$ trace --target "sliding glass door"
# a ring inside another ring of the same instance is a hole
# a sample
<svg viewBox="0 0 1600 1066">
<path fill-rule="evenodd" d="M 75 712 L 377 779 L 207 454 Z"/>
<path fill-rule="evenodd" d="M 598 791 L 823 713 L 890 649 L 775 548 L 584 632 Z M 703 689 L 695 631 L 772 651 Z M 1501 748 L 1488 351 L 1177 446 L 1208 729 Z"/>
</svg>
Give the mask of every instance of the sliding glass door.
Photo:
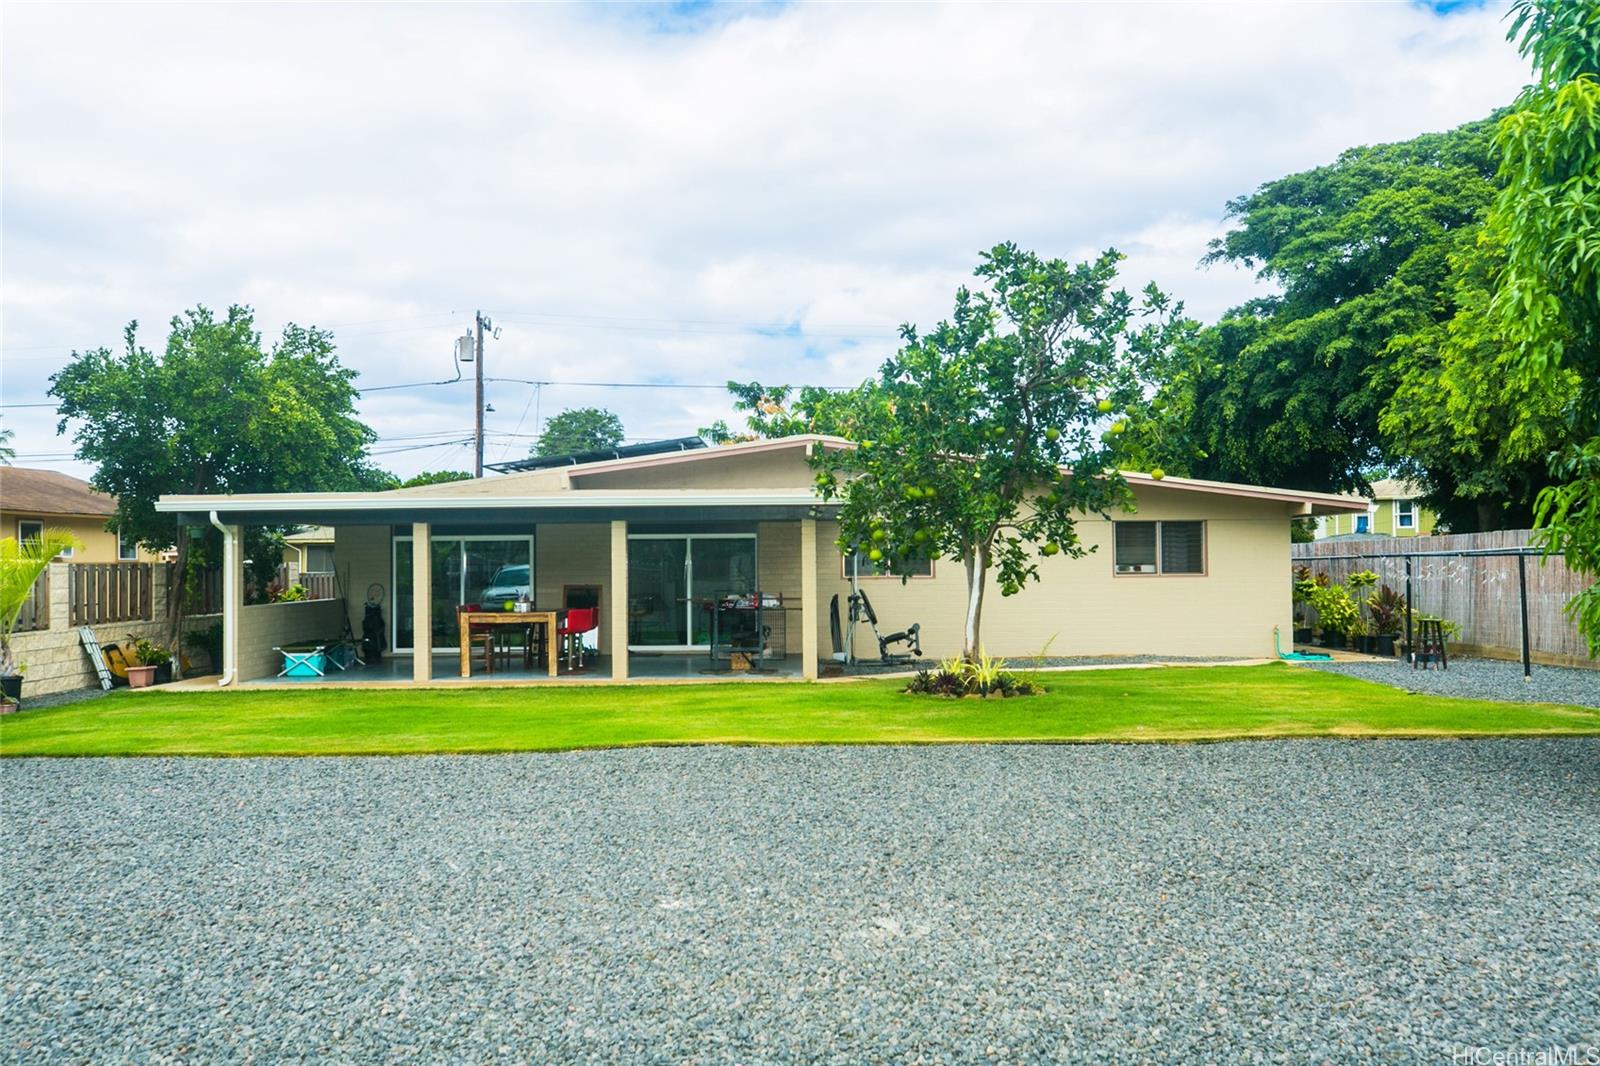
<svg viewBox="0 0 1600 1066">
<path fill-rule="evenodd" d="M 756 538 L 754 534 L 638 534 L 629 537 L 629 646 L 638 649 L 689 649 L 710 644 L 710 605 L 717 596 L 756 591 Z"/>
<path fill-rule="evenodd" d="M 433 647 L 437 650 L 454 650 L 459 644 L 459 629 L 456 618 L 457 607 L 465 603 L 482 603 L 486 598 L 511 599 L 524 592 L 533 597 L 533 537 L 525 535 L 450 536 L 429 538 L 432 557 L 431 619 Z M 394 537 L 393 599 L 390 608 L 391 641 L 395 652 L 406 653 L 414 649 L 413 612 L 413 539 L 409 536 Z"/>
</svg>

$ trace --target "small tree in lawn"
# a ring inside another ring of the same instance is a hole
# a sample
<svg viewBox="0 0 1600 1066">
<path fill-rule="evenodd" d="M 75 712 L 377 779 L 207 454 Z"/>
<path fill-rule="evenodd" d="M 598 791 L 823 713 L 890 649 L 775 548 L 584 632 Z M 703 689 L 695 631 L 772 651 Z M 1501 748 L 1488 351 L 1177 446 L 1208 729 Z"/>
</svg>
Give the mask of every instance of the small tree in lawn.
<svg viewBox="0 0 1600 1066">
<path fill-rule="evenodd" d="M 911 325 L 902 326 L 903 348 L 861 389 L 832 398 L 827 423 L 859 445 L 849 450 L 817 449 L 812 458 L 822 496 L 841 500 L 841 550 L 865 549 L 872 561 L 889 565 L 936 557 L 961 561 L 968 589 L 962 654 L 970 660 L 981 651 L 981 620 L 988 572 L 996 569 L 1002 595 L 1013 595 L 1038 576 L 1037 556 L 1085 554 L 1075 522 L 1084 515 L 1128 508 L 1132 495 L 1116 468 L 1118 439 L 1128 424 L 1117 413 L 1141 397 L 1146 365 L 1190 324 L 1155 286 L 1146 287 L 1142 305 L 1113 287 L 1120 255 L 1113 250 L 1078 265 L 1025 252 L 1008 242 L 985 254 L 975 273 L 984 287 L 958 291 L 953 316 L 923 336 Z"/>
</svg>

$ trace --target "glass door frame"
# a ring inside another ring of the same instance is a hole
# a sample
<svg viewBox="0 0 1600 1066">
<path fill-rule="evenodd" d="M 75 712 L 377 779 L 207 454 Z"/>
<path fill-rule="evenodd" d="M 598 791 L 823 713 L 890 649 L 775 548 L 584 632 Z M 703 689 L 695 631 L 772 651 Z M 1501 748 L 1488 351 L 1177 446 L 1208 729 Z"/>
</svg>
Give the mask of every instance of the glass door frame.
<svg viewBox="0 0 1600 1066">
<path fill-rule="evenodd" d="M 685 571 L 684 588 L 686 593 L 684 605 L 685 633 L 692 635 L 695 631 L 694 618 L 695 606 L 693 596 L 693 540 L 750 540 L 752 547 L 753 572 L 759 585 L 759 545 L 758 534 L 753 532 L 713 533 L 696 532 L 692 533 L 628 533 L 629 544 L 635 541 L 653 541 L 674 540 L 685 541 Z M 707 644 L 635 644 L 629 643 L 629 652 L 692 652 L 707 653 Z M 630 578 L 629 596 L 635 595 Z M 629 554 L 629 567 L 633 560 Z"/>
<path fill-rule="evenodd" d="M 455 542 L 464 554 L 467 542 L 512 542 L 525 541 L 528 546 L 530 577 L 530 587 L 536 587 L 537 577 L 535 546 L 535 533 L 524 534 L 448 534 L 429 537 L 430 547 L 443 542 Z M 414 655 L 415 647 L 403 647 L 398 644 L 399 620 L 397 612 L 392 605 L 398 603 L 399 559 L 398 547 L 402 543 L 413 544 L 413 534 L 391 534 L 391 571 L 390 648 L 393 655 Z M 463 556 L 458 593 L 458 603 L 468 602 L 465 597 L 467 569 Z M 448 645 L 434 645 L 433 652 L 458 650 L 456 642 Z M 415 604 L 414 590 L 411 603 Z"/>
</svg>

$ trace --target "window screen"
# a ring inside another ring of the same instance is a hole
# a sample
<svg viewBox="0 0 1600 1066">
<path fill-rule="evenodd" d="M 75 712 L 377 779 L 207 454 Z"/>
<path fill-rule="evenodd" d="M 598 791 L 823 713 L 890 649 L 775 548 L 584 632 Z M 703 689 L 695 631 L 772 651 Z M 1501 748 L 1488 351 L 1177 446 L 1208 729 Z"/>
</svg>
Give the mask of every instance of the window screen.
<svg viewBox="0 0 1600 1066">
<path fill-rule="evenodd" d="M 1118 573 L 1156 573 L 1156 522 L 1116 522 L 1115 527 L 1115 566 Z"/>
<path fill-rule="evenodd" d="M 1204 524 L 1198 521 L 1161 522 L 1161 572 L 1167 574 L 1200 574 L 1204 572 Z"/>
</svg>

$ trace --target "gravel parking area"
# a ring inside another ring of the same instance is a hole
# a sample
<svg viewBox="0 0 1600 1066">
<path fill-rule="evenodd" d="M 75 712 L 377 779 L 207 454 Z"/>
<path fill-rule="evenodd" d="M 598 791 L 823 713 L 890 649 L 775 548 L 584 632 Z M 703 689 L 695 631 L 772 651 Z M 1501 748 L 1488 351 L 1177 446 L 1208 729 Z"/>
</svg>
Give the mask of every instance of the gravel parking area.
<svg viewBox="0 0 1600 1066">
<path fill-rule="evenodd" d="M 1412 692 L 1502 701 L 1563 703 L 1577 706 L 1600 707 L 1600 669 L 1566 668 L 1534 665 L 1529 679 L 1525 680 L 1520 662 L 1452 657 L 1447 670 L 1416 669 L 1401 660 L 1387 661 L 1382 660 L 1309 663 L 1313 668 L 1342 674 L 1389 685 Z"/>
<path fill-rule="evenodd" d="M 1507 1051 L 1600 1043 L 1600 740 L 1296 741 L 1198 745 L 635 750 L 554 755 L 280 760 L 5 760 L 4 787 L 0 1052 L 8 1061 L 341 1060 L 640 1062 L 1023 1062 L 1118 1058 L 1164 1061 L 1441 1061 L 1465 1047 Z"/>
</svg>

